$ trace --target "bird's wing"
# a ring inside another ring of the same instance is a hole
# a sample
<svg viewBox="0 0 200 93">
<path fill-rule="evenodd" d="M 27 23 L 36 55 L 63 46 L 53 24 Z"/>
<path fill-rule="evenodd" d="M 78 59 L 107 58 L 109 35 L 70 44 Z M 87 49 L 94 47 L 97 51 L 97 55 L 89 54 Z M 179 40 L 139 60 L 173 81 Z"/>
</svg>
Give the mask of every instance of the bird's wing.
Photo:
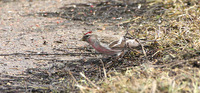
<svg viewBox="0 0 200 93">
<path fill-rule="evenodd" d="M 146 42 L 147 41 L 133 39 L 128 39 L 124 40 L 126 39 L 122 39 L 118 41 L 115 41 L 109 44 L 109 47 L 112 49 L 121 49 L 121 50 L 125 48 L 125 46 L 133 48 L 140 47 L 141 44 L 145 44 Z"/>
<path fill-rule="evenodd" d="M 122 50 L 125 46 L 126 43 L 125 42 L 124 38 L 119 39 L 121 40 L 114 41 L 109 44 L 109 47 L 112 49 Z"/>
</svg>

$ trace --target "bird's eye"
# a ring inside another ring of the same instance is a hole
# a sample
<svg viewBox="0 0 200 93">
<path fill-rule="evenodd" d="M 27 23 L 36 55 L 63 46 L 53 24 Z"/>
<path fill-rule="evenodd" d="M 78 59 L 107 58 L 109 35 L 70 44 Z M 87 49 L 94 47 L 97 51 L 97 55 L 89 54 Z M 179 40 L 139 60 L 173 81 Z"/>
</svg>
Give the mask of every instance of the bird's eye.
<svg viewBox="0 0 200 93">
<path fill-rule="evenodd" d="M 89 35 L 86 35 L 83 37 L 88 38 L 89 38 Z"/>
<path fill-rule="evenodd" d="M 82 40 L 84 41 L 88 41 L 87 40 L 90 36 L 91 35 L 87 35 L 83 36 Z"/>
</svg>

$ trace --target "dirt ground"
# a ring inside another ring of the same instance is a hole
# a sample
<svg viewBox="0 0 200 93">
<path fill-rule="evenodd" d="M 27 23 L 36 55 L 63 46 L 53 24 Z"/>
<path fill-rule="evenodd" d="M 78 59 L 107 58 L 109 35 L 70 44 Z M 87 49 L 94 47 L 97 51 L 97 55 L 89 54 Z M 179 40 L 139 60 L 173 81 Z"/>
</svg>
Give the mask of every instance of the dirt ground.
<svg viewBox="0 0 200 93">
<path fill-rule="evenodd" d="M 21 0 L 12 2 L 6 2 L 0 1 L 1 16 L 0 35 L 1 40 L 0 47 L 0 54 L 24 53 L 64 53 L 69 52 L 73 53 L 78 52 L 80 53 L 80 51 L 76 51 L 73 49 L 67 49 L 70 48 L 74 48 L 83 47 L 88 44 L 80 40 L 83 35 L 83 33 L 92 30 L 97 32 L 95 26 L 87 26 L 80 22 L 67 20 L 62 18 L 56 17 L 49 18 L 37 16 L 37 13 L 42 12 L 53 12 L 60 11 L 59 8 L 64 6 L 68 4 L 79 2 L 80 3 L 88 3 L 90 0 L 59 0 L 53 1 L 49 0 L 41 1 L 34 1 L 30 2 L 26 0 Z M 61 56 L 63 57 L 53 56 L 46 57 L 40 56 L 1 56 L 0 74 L 6 74 L 11 75 L 20 74 L 28 68 L 39 68 L 49 66 L 48 61 L 42 61 L 39 59 L 60 59 L 62 60 L 69 59 L 73 60 L 82 58 L 79 56 Z M 110 31 L 105 32 L 109 35 L 114 33 Z M 26 15 L 32 14 L 36 16 L 28 16 Z M 55 49 L 63 50 L 64 51 L 59 51 Z"/>
<path fill-rule="evenodd" d="M 39 16 L 38 13 L 57 12 L 61 11 L 60 8 L 72 3 L 88 3 L 94 0 L 54 0 L 56 1 L 48 0 L 0 0 L 0 56 L 0 69 L 1 79 L 4 83 L 1 86 L 1 91 L 5 91 L 7 89 L 13 89 L 13 86 L 17 86 L 21 85 L 10 81 L 10 79 L 15 77 L 14 82 L 19 80 L 16 77 L 29 77 L 24 75 L 27 71 L 28 68 L 45 69 L 53 68 L 56 64 L 57 67 L 58 65 L 62 67 L 64 65 L 52 60 L 77 60 L 90 58 L 92 57 L 82 56 L 58 55 L 25 55 L 28 54 L 36 54 L 45 53 L 49 54 L 70 53 L 84 53 L 88 52 L 83 50 L 77 49 L 72 49 L 75 48 L 85 47 L 89 45 L 81 40 L 81 38 L 86 31 L 92 31 L 100 36 L 104 36 L 104 37 L 108 36 L 112 38 L 118 38 L 124 34 L 123 30 L 119 28 L 115 31 L 110 30 L 112 29 L 104 30 L 100 30 L 105 28 L 101 25 L 87 25 L 80 21 L 74 21 L 59 17 L 47 17 Z"/>
<path fill-rule="evenodd" d="M 184 7 L 176 7 L 179 1 L 171 3 L 165 2 L 165 3 L 146 0 L 62 0 L 0 0 L 0 82 L 0 92 L 18 93 L 23 92 L 50 93 L 57 93 L 80 92 L 81 88 L 90 89 L 82 86 L 82 85 L 91 86 L 86 82 L 90 82 L 92 86 L 98 89 L 90 80 L 100 85 L 97 81 L 104 81 L 107 74 L 115 76 L 114 72 L 126 73 L 129 68 L 138 67 L 139 69 L 133 71 L 138 78 L 138 73 L 142 73 L 141 77 L 148 78 L 147 75 L 160 82 L 160 79 L 157 80 L 158 73 L 161 73 L 157 70 L 163 71 L 167 70 L 172 79 L 173 81 L 176 74 L 179 79 L 179 72 L 176 72 L 176 68 L 186 67 L 186 71 L 184 73 L 188 74 L 187 69 L 194 68 L 191 72 L 195 72 L 200 67 L 199 60 L 199 49 L 197 44 L 199 37 L 192 39 L 193 35 L 185 36 L 185 33 L 180 36 L 176 33 L 182 31 L 184 27 L 196 28 L 197 30 L 190 29 L 192 33 L 196 31 L 198 33 L 198 22 L 194 21 L 195 25 L 185 24 L 181 24 L 179 27 L 179 23 L 184 23 L 186 19 L 193 24 L 192 17 L 189 19 L 178 12 L 177 9 L 188 8 L 188 11 L 193 9 L 199 2 L 195 1 L 193 3 L 189 1 L 182 3 Z M 97 53 L 89 44 L 81 40 L 82 37 L 88 30 L 99 36 L 100 40 L 104 43 L 119 39 L 123 36 L 127 38 L 149 40 L 148 46 L 140 44 L 140 47 L 134 48 L 124 47 L 128 50 L 122 58 L 112 57 Z M 146 73 L 146 68 L 153 69 L 155 74 L 150 73 Z M 200 17 L 195 15 L 194 11 L 190 11 L 196 20 Z M 170 89 L 164 87 L 168 92 L 172 87 L 168 85 L 166 86 Z M 140 91 L 148 87 L 143 88 L 138 85 Z M 196 76 L 195 79 L 200 77 L 195 75 L 191 75 L 191 77 Z M 170 10 L 171 7 L 175 7 L 175 10 Z M 190 79 L 184 79 L 181 81 L 189 80 L 191 83 Z M 131 77 L 127 79 L 131 81 Z M 164 85 L 162 81 L 160 85 Z M 141 80 L 147 83 L 142 78 Z M 162 86 L 160 91 L 163 91 Z M 185 28 L 186 32 L 189 30 Z M 181 50 L 186 49 L 185 52 Z M 114 87 L 113 90 L 118 89 Z M 182 21 L 179 20 L 183 17 Z M 119 84 L 122 85 L 124 88 L 124 84 Z M 107 88 L 109 86 L 103 86 Z M 132 80 L 137 81 L 137 79 Z"/>
<path fill-rule="evenodd" d="M 129 51 L 128 56 L 122 60 L 116 60 L 111 57 L 99 55 L 85 42 L 80 40 L 85 32 L 91 31 L 99 36 L 103 42 L 107 42 L 118 39 L 125 35 L 129 31 L 135 34 L 143 33 L 143 31 L 132 29 L 126 30 L 131 22 L 131 27 L 138 26 L 142 23 L 148 22 L 150 20 L 158 21 L 162 19 L 151 19 L 151 16 L 156 16 L 164 13 L 164 9 L 161 3 L 150 6 L 147 4 L 146 0 L 111 0 L 107 2 L 103 0 L 94 1 L 92 0 L 54 0 L 56 1 L 48 0 L 0 0 L 0 73 L 1 76 L 0 81 L 0 91 L 5 92 L 14 92 L 12 93 L 24 92 L 76 92 L 80 90 L 74 85 L 82 78 L 80 72 L 84 73 L 89 79 L 96 81 L 101 80 L 104 76 L 103 67 L 105 67 L 106 71 L 119 70 L 123 72 L 125 70 L 129 67 L 137 66 L 143 63 L 153 59 L 153 57 L 147 58 L 156 52 L 156 47 L 150 47 L 147 50 L 145 58 L 142 52 L 137 52 L 137 54 L 132 57 Z M 146 18 L 146 20 L 139 20 L 142 16 Z M 135 39 L 139 37 L 131 37 Z M 137 21 L 133 20 L 135 17 Z M 121 2 L 126 1 L 128 2 Z"/>
</svg>

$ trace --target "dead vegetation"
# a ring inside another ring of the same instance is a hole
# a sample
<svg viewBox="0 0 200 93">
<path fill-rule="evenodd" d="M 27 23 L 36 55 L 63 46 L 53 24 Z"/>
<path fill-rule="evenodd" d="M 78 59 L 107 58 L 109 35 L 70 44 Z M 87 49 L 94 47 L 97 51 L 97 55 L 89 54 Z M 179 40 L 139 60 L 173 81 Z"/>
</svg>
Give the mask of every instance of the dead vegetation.
<svg viewBox="0 0 200 93">
<path fill-rule="evenodd" d="M 83 80 L 87 80 L 87 83 L 78 83 L 78 86 L 82 92 L 114 92 L 128 92 L 132 93 L 143 92 L 149 92 L 153 93 L 168 92 L 176 93 L 189 92 L 198 93 L 200 90 L 200 69 L 199 71 L 200 63 L 200 27 L 200 15 L 200 2 L 196 0 L 168 0 L 162 1 L 157 0 L 147 4 L 151 7 L 161 4 L 162 8 L 165 12 L 157 15 L 151 16 L 146 15 L 135 17 L 130 20 L 120 22 L 120 24 L 131 23 L 131 29 L 130 33 L 138 38 L 147 38 L 152 40 L 156 39 L 160 41 L 158 41 L 157 51 L 152 54 L 153 60 L 145 60 L 146 62 L 138 66 L 132 67 L 128 67 L 124 72 L 114 71 L 111 72 L 104 68 L 104 78 L 96 82 L 95 85 L 93 84 L 85 78 Z M 137 62 L 136 60 L 133 62 Z"/>
<path fill-rule="evenodd" d="M 62 7 L 60 12 L 54 12 L 38 13 L 34 15 L 45 17 L 58 17 L 65 18 L 72 21 L 80 21 L 87 25 L 94 26 L 104 22 L 113 25 L 112 29 L 120 27 L 125 28 L 131 35 L 128 37 L 152 40 L 157 40 L 157 41 L 149 44 L 149 47 L 144 47 L 144 51 L 130 50 L 130 52 L 126 54 L 123 60 L 117 60 L 113 58 L 99 58 L 95 55 L 85 55 L 93 58 L 88 59 L 73 60 L 65 60 L 53 59 L 53 56 L 65 56 L 70 54 L 59 55 L 61 54 L 36 54 L 33 56 L 43 56 L 44 59 L 37 59 L 40 61 L 47 61 L 53 65 L 48 68 L 30 68 L 21 76 L 1 76 L 6 79 L 1 79 L 3 85 L 7 85 L 0 87 L 3 92 L 63 92 L 93 92 L 91 93 L 100 92 L 109 92 L 113 93 L 124 92 L 136 93 L 141 92 L 153 92 L 151 93 L 170 92 L 176 93 L 183 92 L 193 92 L 198 93 L 200 90 L 200 69 L 199 71 L 200 63 L 200 27 L 200 2 L 197 0 L 157 0 L 153 1 L 149 0 L 141 0 L 144 2 L 139 2 L 140 0 L 138 2 L 130 3 L 110 1 L 85 4 L 73 4 Z M 78 48 L 74 50 L 81 51 L 86 50 L 91 52 L 91 49 Z M 52 55 L 52 59 L 45 59 L 46 55 L 50 58 Z M 20 54 L 28 57 L 32 55 Z M 25 16 L 33 16 L 32 14 Z"/>
</svg>

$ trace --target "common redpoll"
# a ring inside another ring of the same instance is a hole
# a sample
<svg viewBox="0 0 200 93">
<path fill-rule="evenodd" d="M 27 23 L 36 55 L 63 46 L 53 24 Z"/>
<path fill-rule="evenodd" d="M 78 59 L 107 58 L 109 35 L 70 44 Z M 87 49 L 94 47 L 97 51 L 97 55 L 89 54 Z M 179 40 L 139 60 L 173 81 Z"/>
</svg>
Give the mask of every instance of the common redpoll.
<svg viewBox="0 0 200 93">
<path fill-rule="evenodd" d="M 132 48 L 134 48 L 140 46 L 140 43 L 135 39 L 125 39 L 124 37 L 119 40 L 112 42 L 109 44 L 105 44 L 100 42 L 97 36 L 98 35 L 88 35 L 88 33 L 87 33 L 83 36 L 82 40 L 88 42 L 97 52 L 108 55 L 118 55 L 118 56 L 127 51 L 125 48 L 126 46 Z"/>
</svg>

